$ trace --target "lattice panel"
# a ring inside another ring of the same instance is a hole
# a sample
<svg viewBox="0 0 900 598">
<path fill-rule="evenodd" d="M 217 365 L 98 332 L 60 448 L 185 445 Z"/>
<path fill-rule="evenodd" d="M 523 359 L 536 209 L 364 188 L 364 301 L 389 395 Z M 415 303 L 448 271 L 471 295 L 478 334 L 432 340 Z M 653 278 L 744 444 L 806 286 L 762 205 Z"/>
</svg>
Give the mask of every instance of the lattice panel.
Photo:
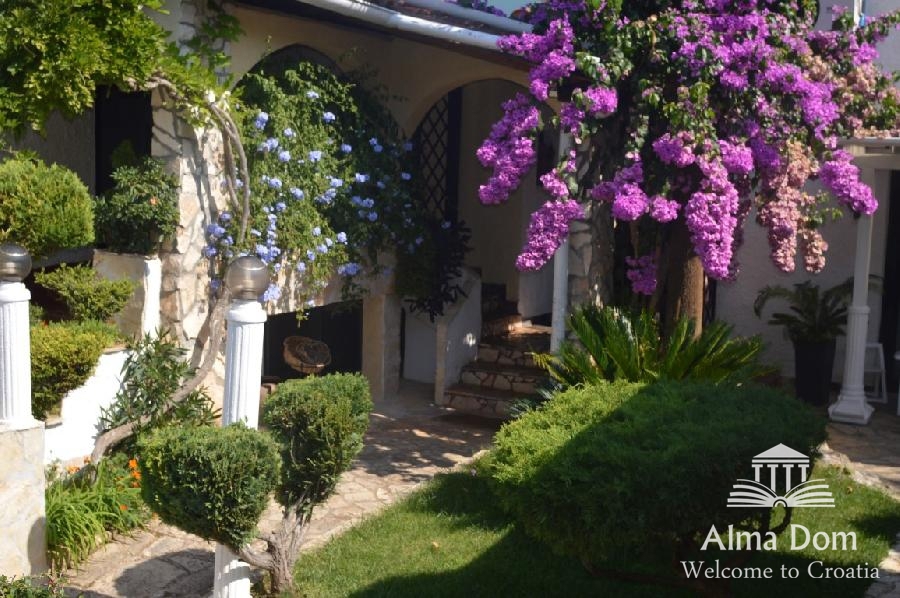
<svg viewBox="0 0 900 598">
<path fill-rule="evenodd" d="M 420 162 L 420 178 L 423 194 L 421 200 L 427 208 L 442 217 L 446 217 L 448 209 L 448 183 L 449 169 L 448 158 L 450 151 L 450 103 L 447 95 L 433 106 L 423 119 L 414 135 L 414 143 L 419 150 Z"/>
</svg>

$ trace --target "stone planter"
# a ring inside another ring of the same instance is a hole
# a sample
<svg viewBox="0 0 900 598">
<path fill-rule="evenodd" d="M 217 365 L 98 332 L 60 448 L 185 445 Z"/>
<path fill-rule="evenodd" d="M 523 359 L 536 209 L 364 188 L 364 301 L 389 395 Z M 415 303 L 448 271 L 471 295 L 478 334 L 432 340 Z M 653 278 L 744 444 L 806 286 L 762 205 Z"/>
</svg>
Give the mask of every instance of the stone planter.
<svg viewBox="0 0 900 598">
<path fill-rule="evenodd" d="M 161 263 L 159 257 L 130 254 L 121 254 L 100 250 L 94 250 L 93 267 L 100 276 L 107 279 L 115 279 L 128 278 L 136 283 L 135 292 L 122 311 L 113 318 L 115 322 L 123 333 L 132 336 L 141 336 L 155 331 L 160 325 Z"/>
</svg>

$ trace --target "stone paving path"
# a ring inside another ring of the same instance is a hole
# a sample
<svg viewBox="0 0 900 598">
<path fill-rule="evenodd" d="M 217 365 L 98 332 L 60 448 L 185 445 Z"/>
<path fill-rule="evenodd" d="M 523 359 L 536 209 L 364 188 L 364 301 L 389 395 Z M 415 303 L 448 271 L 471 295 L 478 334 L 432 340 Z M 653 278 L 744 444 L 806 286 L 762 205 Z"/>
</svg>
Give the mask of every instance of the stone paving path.
<svg viewBox="0 0 900 598">
<path fill-rule="evenodd" d="M 900 501 L 900 417 L 894 416 L 895 410 L 878 409 L 869 425 L 863 426 L 831 423 L 828 427 L 828 442 L 821 447 L 824 462 L 844 467 L 851 471 L 854 479 L 862 484 L 880 488 Z M 866 594 L 866 598 L 900 598 L 900 533 L 887 557 L 879 565 L 879 580 L 871 585 Z"/>
<path fill-rule="evenodd" d="M 366 517 L 403 497 L 436 474 L 468 461 L 478 452 L 488 447 L 498 424 L 477 418 L 455 415 L 430 405 L 431 386 L 404 384 L 399 397 L 376 406 L 363 450 L 352 469 L 344 474 L 333 497 L 316 510 L 306 536 L 305 550 L 316 547 Z M 72 597 L 82 593 L 87 598 L 191 598 L 208 596 L 213 588 L 213 544 L 155 520 L 148 528 L 131 537 L 121 538 L 101 548 L 79 570 L 69 572 L 68 584 Z M 261 530 L 272 529 L 281 515 L 273 503 L 262 519 Z"/>
</svg>

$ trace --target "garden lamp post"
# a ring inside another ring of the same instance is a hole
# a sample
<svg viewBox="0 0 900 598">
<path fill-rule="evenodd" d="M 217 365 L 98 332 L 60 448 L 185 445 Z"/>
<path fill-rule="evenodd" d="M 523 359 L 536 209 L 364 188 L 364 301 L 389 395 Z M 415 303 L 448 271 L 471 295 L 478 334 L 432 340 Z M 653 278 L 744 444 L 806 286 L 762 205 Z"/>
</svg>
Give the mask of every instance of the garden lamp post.
<svg viewBox="0 0 900 598">
<path fill-rule="evenodd" d="M 0 425 L 18 428 L 34 425 L 35 421 L 31 412 L 31 381 L 29 311 L 30 292 L 22 282 L 31 270 L 31 257 L 24 247 L 14 244 L 0 244 Z"/>
<path fill-rule="evenodd" d="M 259 299 L 270 283 L 267 266 L 253 255 L 236 258 L 229 266 L 225 278 L 225 284 L 232 293 L 234 300 L 226 315 L 227 330 L 225 375 L 222 421 L 223 426 L 241 421 L 251 428 L 258 428 L 259 393 L 262 367 L 264 324 L 267 318 Z M 215 555 L 214 598 L 250 598 L 250 566 L 239 559 L 227 546 L 217 544 Z"/>
</svg>

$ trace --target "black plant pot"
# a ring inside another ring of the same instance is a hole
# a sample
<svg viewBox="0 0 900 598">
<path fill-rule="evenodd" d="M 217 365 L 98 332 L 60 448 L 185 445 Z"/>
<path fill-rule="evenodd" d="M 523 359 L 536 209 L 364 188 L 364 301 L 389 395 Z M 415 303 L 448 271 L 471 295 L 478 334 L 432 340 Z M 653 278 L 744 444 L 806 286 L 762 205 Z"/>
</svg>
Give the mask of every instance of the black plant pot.
<svg viewBox="0 0 900 598">
<path fill-rule="evenodd" d="M 828 402 L 835 354 L 836 340 L 832 339 L 827 341 L 814 342 L 794 341 L 795 357 L 795 392 L 798 398 L 813 405 L 823 405 Z"/>
</svg>

